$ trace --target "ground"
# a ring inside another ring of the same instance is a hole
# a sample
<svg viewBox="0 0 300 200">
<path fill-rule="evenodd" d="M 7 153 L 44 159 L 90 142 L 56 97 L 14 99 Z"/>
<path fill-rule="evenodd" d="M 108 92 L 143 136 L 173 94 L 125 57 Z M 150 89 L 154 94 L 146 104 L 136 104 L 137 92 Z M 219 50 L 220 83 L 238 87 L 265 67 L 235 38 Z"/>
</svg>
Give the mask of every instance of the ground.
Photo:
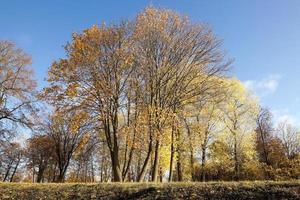
<svg viewBox="0 0 300 200">
<path fill-rule="evenodd" d="M 199 199 L 275 199 L 300 199 L 300 181 L 291 181 L 289 182 L 220 182 L 198 183 L 169 183 L 157 184 L 145 183 L 141 184 L 137 183 L 122 183 L 93 184 L 75 183 L 53 184 L 40 184 L 18 183 L 0 183 L 0 199 L 34 200 L 38 199 L 40 200 L 45 199 L 49 200 L 54 199 L 68 200 L 75 199 L 147 199 Z"/>
</svg>

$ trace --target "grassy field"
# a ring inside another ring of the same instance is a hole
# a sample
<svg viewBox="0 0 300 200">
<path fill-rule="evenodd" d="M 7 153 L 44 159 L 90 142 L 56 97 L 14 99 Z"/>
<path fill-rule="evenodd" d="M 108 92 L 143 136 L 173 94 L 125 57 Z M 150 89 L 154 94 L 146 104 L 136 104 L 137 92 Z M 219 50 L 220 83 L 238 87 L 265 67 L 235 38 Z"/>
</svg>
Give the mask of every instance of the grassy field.
<svg viewBox="0 0 300 200">
<path fill-rule="evenodd" d="M 170 183 L 160 184 L 142 183 L 144 184 L 131 183 L 119 184 L 121 183 L 93 184 L 74 183 L 54 184 L 48 184 L 4 183 L 0 183 L 0 199 L 32 200 L 39 199 L 69 199 L 67 200 L 76 199 L 150 199 L 216 199 L 292 199 L 300 199 L 300 181 L 293 181 L 291 182 L 221 182 L 199 183 Z"/>
</svg>

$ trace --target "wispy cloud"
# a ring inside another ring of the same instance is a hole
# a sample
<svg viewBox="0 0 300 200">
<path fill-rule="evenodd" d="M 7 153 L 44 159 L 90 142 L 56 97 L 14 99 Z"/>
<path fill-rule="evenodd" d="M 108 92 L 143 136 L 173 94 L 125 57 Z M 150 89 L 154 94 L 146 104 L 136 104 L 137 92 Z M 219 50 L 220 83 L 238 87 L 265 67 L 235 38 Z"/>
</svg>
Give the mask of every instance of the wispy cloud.
<svg viewBox="0 0 300 200">
<path fill-rule="evenodd" d="M 273 115 L 274 120 L 274 124 L 277 125 L 281 122 L 287 122 L 295 126 L 299 126 L 300 122 L 300 119 L 295 116 L 296 115 L 291 114 L 290 110 L 286 108 L 284 109 L 272 109 L 271 111 Z"/>
<path fill-rule="evenodd" d="M 276 91 L 279 86 L 279 84 L 281 77 L 280 75 L 271 75 L 261 80 L 250 80 L 244 81 L 244 86 L 245 84 L 246 88 L 253 92 L 260 97 L 262 97 L 273 93 L 276 92 Z"/>
</svg>

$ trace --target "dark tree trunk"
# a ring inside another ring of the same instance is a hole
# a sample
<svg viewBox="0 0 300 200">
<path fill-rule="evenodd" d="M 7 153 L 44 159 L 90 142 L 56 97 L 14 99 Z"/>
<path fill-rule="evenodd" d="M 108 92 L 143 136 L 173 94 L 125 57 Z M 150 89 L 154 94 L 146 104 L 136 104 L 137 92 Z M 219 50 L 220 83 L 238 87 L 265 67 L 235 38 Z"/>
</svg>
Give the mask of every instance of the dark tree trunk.
<svg viewBox="0 0 300 200">
<path fill-rule="evenodd" d="M 206 162 L 206 147 L 203 146 L 202 148 L 202 152 L 201 167 L 201 174 L 200 178 L 202 182 L 205 182 L 206 179 L 205 175 L 206 176 L 205 166 Z"/>
<path fill-rule="evenodd" d="M 171 148 L 170 152 L 171 150 L 170 160 L 169 175 L 168 181 L 171 182 L 173 179 L 173 173 L 174 157 L 174 132 L 172 129 L 171 142 Z"/>
<path fill-rule="evenodd" d="M 4 183 L 7 179 L 9 175 L 9 173 L 11 169 L 13 162 L 10 162 L 5 174 L 4 179 L 3 177 L 3 181 Z"/>
<path fill-rule="evenodd" d="M 65 182 L 64 181 L 64 174 L 63 173 L 59 173 L 59 175 L 57 177 L 56 182 L 61 183 Z"/>
<path fill-rule="evenodd" d="M 160 166 L 159 173 L 160 182 L 163 182 L 163 172 L 161 167 Z"/>
<path fill-rule="evenodd" d="M 159 156 L 160 142 L 158 139 L 156 142 L 155 149 L 154 160 L 153 167 L 152 176 L 152 180 L 153 182 L 157 182 L 158 178 L 159 166 Z"/>
<path fill-rule="evenodd" d="M 177 165 L 177 172 L 178 182 L 184 181 L 183 180 L 182 168 L 181 157 L 181 152 L 178 152 Z"/>
<path fill-rule="evenodd" d="M 42 181 L 45 168 L 44 167 L 40 167 L 38 173 L 37 178 L 37 182 L 40 183 Z"/>
<path fill-rule="evenodd" d="M 183 180 L 182 167 L 181 158 L 182 154 L 181 143 L 180 145 L 181 141 L 181 134 L 179 130 L 177 132 L 177 156 L 178 154 L 177 159 L 177 177 L 179 182 L 181 182 Z"/>
<path fill-rule="evenodd" d="M 115 147 L 113 152 L 112 150 L 111 152 L 112 166 L 113 178 L 113 182 L 122 182 L 122 175 L 120 167 L 118 151 Z"/>
<path fill-rule="evenodd" d="M 12 182 L 15 174 L 19 165 L 20 161 L 20 160 L 19 158 L 14 168 L 14 170 L 11 176 L 10 181 L 11 182 Z"/>
<path fill-rule="evenodd" d="M 147 168 L 148 167 L 151 156 L 152 150 L 152 134 L 150 131 L 150 142 L 148 148 L 147 154 L 144 162 L 140 173 L 138 177 L 138 182 L 143 182 L 146 174 Z"/>
<path fill-rule="evenodd" d="M 208 125 L 204 135 L 204 139 L 202 145 L 202 151 L 201 166 L 201 177 L 200 177 L 202 182 L 205 182 L 206 180 L 206 153 L 208 141 L 209 127 L 209 125 Z"/>
<path fill-rule="evenodd" d="M 67 171 L 68 165 L 69 167 L 70 157 L 68 157 L 68 159 L 65 164 L 63 161 L 59 167 L 59 174 L 56 180 L 56 182 L 61 183 L 63 183 L 65 180 L 65 176 Z"/>
<path fill-rule="evenodd" d="M 235 173 L 234 178 L 235 181 L 239 181 L 240 177 L 238 176 L 240 176 L 239 172 L 240 168 L 239 170 L 239 164 L 237 145 L 237 139 L 235 134 L 234 153 L 234 159 L 235 165 L 234 169 Z"/>
<path fill-rule="evenodd" d="M 193 144 L 191 136 L 191 131 L 189 126 L 185 118 L 184 121 L 187 131 L 189 141 L 190 155 L 190 163 L 191 177 L 192 181 L 195 181 L 194 163 L 194 151 Z"/>
</svg>

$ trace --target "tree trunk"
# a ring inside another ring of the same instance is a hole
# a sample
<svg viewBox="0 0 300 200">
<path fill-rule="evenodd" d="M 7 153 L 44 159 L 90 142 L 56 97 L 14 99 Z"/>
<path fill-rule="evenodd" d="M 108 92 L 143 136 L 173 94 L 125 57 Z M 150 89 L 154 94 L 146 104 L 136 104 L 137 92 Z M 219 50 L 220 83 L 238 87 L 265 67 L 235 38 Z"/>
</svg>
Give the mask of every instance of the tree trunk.
<svg viewBox="0 0 300 200">
<path fill-rule="evenodd" d="M 152 151 L 152 134 L 150 131 L 150 142 L 148 148 L 148 150 L 145 161 L 144 162 L 140 173 L 138 177 L 138 182 L 143 182 L 147 169 L 151 155 Z"/>
<path fill-rule="evenodd" d="M 150 151 L 148 151 L 146 158 L 141 170 L 140 174 L 138 178 L 138 182 L 143 182 L 146 174 L 147 169 L 151 155 L 152 150 Z"/>
<path fill-rule="evenodd" d="M 123 179 L 123 181 L 125 181 L 128 173 L 129 171 L 133 156 L 134 151 L 134 147 L 132 147 L 129 154 L 129 159 L 126 166 L 123 171 L 122 175 Z"/>
<path fill-rule="evenodd" d="M 159 172 L 159 176 L 160 180 L 159 178 L 160 182 L 163 182 L 163 172 L 161 167 L 160 166 Z"/>
<path fill-rule="evenodd" d="M 134 151 L 135 151 L 135 147 L 134 144 L 135 146 L 136 134 L 136 125 L 134 128 L 133 142 L 133 144 L 130 149 L 128 161 L 126 167 L 125 166 L 126 162 L 124 162 L 124 164 L 122 172 L 123 181 L 125 181 L 130 168 L 133 157 Z"/>
<path fill-rule="evenodd" d="M 237 150 L 237 139 L 235 134 L 234 152 L 234 157 L 235 165 L 234 169 L 235 171 L 235 175 L 234 179 L 235 181 L 239 181 L 239 162 Z"/>
<path fill-rule="evenodd" d="M 7 169 L 4 177 L 3 182 L 5 182 L 8 177 L 10 170 L 12 166 L 13 162 L 10 162 L 10 163 Z"/>
<path fill-rule="evenodd" d="M 63 170 L 59 170 L 59 173 L 56 179 L 56 182 L 59 183 L 63 183 L 65 180 L 65 174 Z"/>
<path fill-rule="evenodd" d="M 169 172 L 169 176 L 168 181 L 171 182 L 172 182 L 173 178 L 173 173 L 174 157 L 174 128 L 172 129 L 171 138 L 171 148 L 170 152 L 171 150 L 170 161 Z"/>
<path fill-rule="evenodd" d="M 64 175 L 61 171 L 57 177 L 56 182 L 61 183 L 65 182 L 64 181 Z"/>
<path fill-rule="evenodd" d="M 192 181 L 195 181 L 195 177 L 194 162 L 194 155 L 193 150 L 191 147 L 190 154 L 190 163 L 191 173 L 191 177 Z"/>
<path fill-rule="evenodd" d="M 177 163 L 177 172 L 178 182 L 181 182 L 183 179 L 182 168 L 181 157 L 181 153 L 179 150 L 178 154 Z"/>
<path fill-rule="evenodd" d="M 184 121 L 187 131 L 189 141 L 190 155 L 190 163 L 191 177 L 192 181 L 195 181 L 194 163 L 194 151 L 193 144 L 191 136 L 191 131 L 189 126 L 185 118 Z"/>
<path fill-rule="evenodd" d="M 93 156 L 92 154 L 91 161 L 91 182 L 94 182 L 95 180 L 95 176 L 94 167 Z"/>
<path fill-rule="evenodd" d="M 65 180 L 65 175 L 67 171 L 67 169 L 69 165 L 70 158 L 67 158 L 69 159 L 65 162 L 67 163 L 62 163 L 60 167 L 59 165 L 59 174 L 57 178 L 56 182 L 61 183 L 63 183 Z"/>
<path fill-rule="evenodd" d="M 159 169 L 159 156 L 160 142 L 158 139 L 156 142 L 155 148 L 154 161 L 152 175 L 152 182 L 157 182 Z"/>
<path fill-rule="evenodd" d="M 13 178 L 19 165 L 20 161 L 20 158 L 15 166 L 14 170 L 11 176 L 10 181 L 11 183 L 13 180 Z"/>
<path fill-rule="evenodd" d="M 205 168 L 206 160 L 206 148 L 204 145 L 202 148 L 202 152 L 201 167 L 201 174 L 200 178 L 202 182 L 205 182 L 206 176 L 205 178 L 206 174 Z"/>
<path fill-rule="evenodd" d="M 44 167 L 40 167 L 38 172 L 37 181 L 39 184 L 41 182 L 43 178 L 44 170 L 45 168 Z"/>
<path fill-rule="evenodd" d="M 206 171 L 205 167 L 206 163 L 206 154 L 208 139 L 209 130 L 209 126 L 208 124 L 204 137 L 205 135 L 202 145 L 202 152 L 201 167 L 201 177 L 200 177 L 202 182 L 205 182 L 206 180 Z"/>
<path fill-rule="evenodd" d="M 56 171 L 58 165 L 56 162 L 54 166 L 53 173 L 52 182 L 55 182 L 56 180 L 56 173 L 57 169 Z"/>
<path fill-rule="evenodd" d="M 183 179 L 182 170 L 181 155 L 182 152 L 181 151 L 180 145 L 181 141 L 181 134 L 179 130 L 177 132 L 177 156 L 178 154 L 177 159 L 177 177 L 179 182 L 181 182 Z"/>
<path fill-rule="evenodd" d="M 118 152 L 119 151 L 115 149 L 114 151 L 111 151 L 111 156 L 112 166 L 113 178 L 113 182 L 122 182 L 122 175 L 120 167 Z"/>
</svg>

